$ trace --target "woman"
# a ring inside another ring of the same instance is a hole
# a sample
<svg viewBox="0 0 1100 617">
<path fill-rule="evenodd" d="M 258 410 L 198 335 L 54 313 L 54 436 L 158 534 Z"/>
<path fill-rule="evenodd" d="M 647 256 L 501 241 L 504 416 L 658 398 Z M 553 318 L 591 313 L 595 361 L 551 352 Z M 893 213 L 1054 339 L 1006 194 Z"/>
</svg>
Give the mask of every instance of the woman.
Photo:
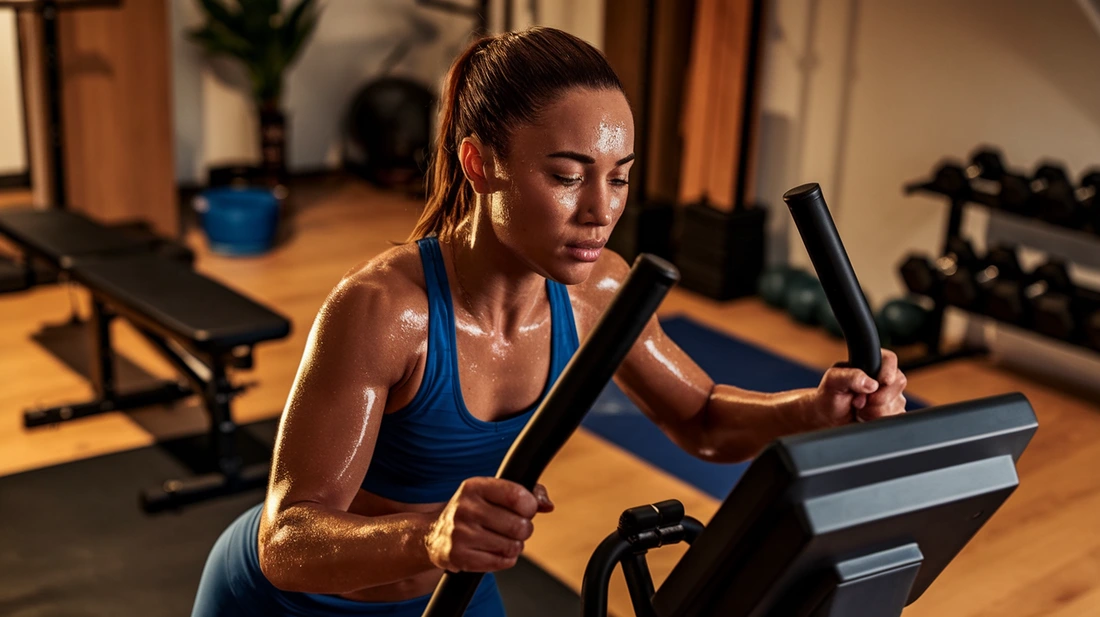
<svg viewBox="0 0 1100 617">
<path fill-rule="evenodd" d="M 532 517 L 554 508 L 542 486 L 533 491 L 492 477 L 509 446 L 623 281 L 629 266 L 604 246 L 625 204 L 634 137 L 631 112 L 617 77 L 599 51 L 565 32 L 542 28 L 481 39 L 455 60 L 446 85 L 429 201 L 409 244 L 396 247 L 348 273 L 320 309 L 281 423 L 266 501 L 238 519 L 218 540 L 204 572 L 193 615 L 420 615 L 443 570 L 490 573 L 513 566 L 532 530 Z M 616 380 L 646 414 L 686 451 L 709 461 L 744 461 L 780 435 L 847 423 L 854 406 L 865 420 L 903 412 L 905 379 L 888 351 L 877 382 L 854 368 L 831 368 L 816 389 L 767 394 L 716 384 L 663 334 L 654 318 L 617 372 Z M 492 575 L 485 576 L 466 614 L 484 617 L 504 614 Z"/>
</svg>

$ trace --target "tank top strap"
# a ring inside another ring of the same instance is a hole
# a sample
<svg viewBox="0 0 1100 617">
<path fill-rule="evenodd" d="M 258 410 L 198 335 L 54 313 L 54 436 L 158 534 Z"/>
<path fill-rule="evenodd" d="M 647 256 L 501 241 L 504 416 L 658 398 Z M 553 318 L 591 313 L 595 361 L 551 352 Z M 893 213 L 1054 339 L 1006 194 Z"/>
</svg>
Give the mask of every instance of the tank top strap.
<svg viewBox="0 0 1100 617">
<path fill-rule="evenodd" d="M 451 338 L 448 328 L 453 329 L 453 309 L 451 295 L 441 249 L 436 237 L 427 237 L 417 241 L 424 273 L 426 290 L 429 306 L 429 328 L 427 362 L 425 369 L 424 381 L 425 387 L 435 383 L 438 377 L 448 371 L 450 367 L 449 359 L 452 353 Z"/>
<path fill-rule="evenodd" d="M 569 362 L 579 346 L 579 339 L 575 323 L 574 314 L 566 286 L 555 281 L 547 280 L 547 291 L 551 309 L 552 321 L 552 340 L 554 365 L 552 369 L 555 381 Z"/>
</svg>

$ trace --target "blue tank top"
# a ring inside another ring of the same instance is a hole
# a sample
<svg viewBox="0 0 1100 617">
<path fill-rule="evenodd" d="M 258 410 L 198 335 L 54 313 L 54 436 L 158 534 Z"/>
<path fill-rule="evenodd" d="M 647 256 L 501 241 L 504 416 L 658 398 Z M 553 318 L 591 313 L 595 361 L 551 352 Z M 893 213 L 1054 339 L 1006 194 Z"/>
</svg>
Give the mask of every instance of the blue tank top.
<svg viewBox="0 0 1100 617">
<path fill-rule="evenodd" d="M 464 402 L 460 386 L 452 299 L 440 248 L 435 237 L 417 241 L 424 272 L 429 309 L 427 358 L 422 382 L 413 400 L 404 408 L 383 416 L 375 449 L 361 488 L 380 496 L 404 503 L 435 503 L 449 500 L 462 482 L 470 477 L 494 476 L 506 453 L 577 349 L 578 338 L 568 293 L 564 285 L 547 279 L 546 287 L 551 309 L 551 361 L 548 382 L 538 401 L 522 413 L 499 421 L 487 422 L 472 416 Z"/>
</svg>

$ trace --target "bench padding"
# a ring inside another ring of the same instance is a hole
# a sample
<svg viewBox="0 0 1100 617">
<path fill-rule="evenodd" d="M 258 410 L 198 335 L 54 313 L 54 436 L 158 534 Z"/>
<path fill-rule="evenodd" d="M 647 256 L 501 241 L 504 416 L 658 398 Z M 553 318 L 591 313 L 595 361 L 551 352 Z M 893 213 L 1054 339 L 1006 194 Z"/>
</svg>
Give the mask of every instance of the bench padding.
<svg viewBox="0 0 1100 617">
<path fill-rule="evenodd" d="M 291 327 L 287 319 L 220 283 L 195 272 L 185 265 L 156 255 L 149 254 L 125 258 L 89 257 L 76 259 L 70 270 L 73 278 L 86 287 L 98 298 L 129 319 L 172 339 L 191 342 L 202 351 L 226 351 L 238 345 L 250 345 L 287 336 Z"/>
<path fill-rule="evenodd" d="M 0 209 L 0 233 L 9 237 L 23 248 L 65 269 L 69 268 L 72 258 L 88 255 L 115 255 L 146 251 L 152 246 L 152 242 L 121 230 L 105 226 L 76 213 L 63 210 L 42 210 L 26 208 Z"/>
</svg>

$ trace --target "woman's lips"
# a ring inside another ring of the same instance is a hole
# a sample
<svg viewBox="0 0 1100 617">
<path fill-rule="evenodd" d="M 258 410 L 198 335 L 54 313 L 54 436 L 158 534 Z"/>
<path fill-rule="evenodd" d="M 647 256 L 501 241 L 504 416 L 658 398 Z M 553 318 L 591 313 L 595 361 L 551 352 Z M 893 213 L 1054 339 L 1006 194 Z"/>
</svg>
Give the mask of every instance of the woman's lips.
<svg viewBox="0 0 1100 617">
<path fill-rule="evenodd" d="M 565 248 L 568 254 L 576 260 L 584 262 L 594 262 L 598 260 L 602 252 L 602 249 L 607 240 L 587 240 L 568 244 Z"/>
</svg>

